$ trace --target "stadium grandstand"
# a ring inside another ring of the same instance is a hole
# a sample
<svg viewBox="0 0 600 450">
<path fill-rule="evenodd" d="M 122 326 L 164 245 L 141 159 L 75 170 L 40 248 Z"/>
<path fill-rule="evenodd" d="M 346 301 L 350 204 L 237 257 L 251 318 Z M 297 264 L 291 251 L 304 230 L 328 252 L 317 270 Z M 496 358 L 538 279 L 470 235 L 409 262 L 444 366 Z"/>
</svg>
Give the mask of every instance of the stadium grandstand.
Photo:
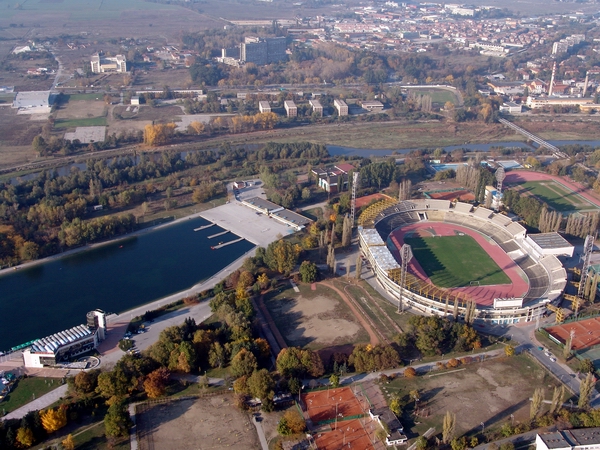
<svg viewBox="0 0 600 450">
<path fill-rule="evenodd" d="M 418 263 L 409 265 L 404 287 L 403 302 L 423 312 L 440 315 L 465 315 L 475 303 L 475 319 L 500 324 L 508 324 L 531 321 L 543 315 L 547 304 L 559 302 L 567 283 L 567 274 L 557 255 L 572 256 L 572 246 L 558 234 L 546 235 L 528 235 L 524 227 L 506 216 L 482 207 L 476 208 L 469 204 L 444 200 L 423 199 L 397 202 L 387 199 L 368 207 L 358 219 L 358 228 L 360 247 L 379 283 L 393 298 L 398 298 L 401 266 L 399 253 L 404 231 L 407 237 L 422 232 L 436 236 L 436 229 L 445 230 L 448 235 L 472 236 L 479 243 L 490 258 L 507 262 L 499 266 L 506 273 L 512 270 L 511 283 L 486 286 L 475 281 L 455 288 L 442 288 L 434 285 L 428 277 L 418 273 L 415 269 L 420 267 Z M 531 251 L 534 243 L 538 251 Z"/>
</svg>

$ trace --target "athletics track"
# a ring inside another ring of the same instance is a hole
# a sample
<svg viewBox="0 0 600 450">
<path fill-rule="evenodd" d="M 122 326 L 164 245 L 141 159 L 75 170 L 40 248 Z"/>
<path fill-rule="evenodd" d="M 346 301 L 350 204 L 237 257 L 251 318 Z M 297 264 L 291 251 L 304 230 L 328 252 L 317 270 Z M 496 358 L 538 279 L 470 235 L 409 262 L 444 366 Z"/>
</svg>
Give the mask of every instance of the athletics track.
<svg viewBox="0 0 600 450">
<path fill-rule="evenodd" d="M 479 286 L 473 286 L 458 288 L 452 288 L 446 289 L 455 295 L 459 293 L 464 294 L 481 306 L 493 306 L 494 298 L 523 297 L 529 289 L 529 285 L 525 275 L 515 262 L 495 243 L 490 241 L 480 233 L 462 226 L 437 222 L 423 222 L 402 227 L 393 231 L 390 237 L 396 249 L 392 252 L 397 260 L 400 260 L 398 249 L 403 245 L 406 234 L 418 231 L 423 236 L 452 236 L 459 232 L 471 236 L 496 263 L 511 280 L 511 284 Z M 409 272 L 428 283 L 433 284 L 417 261 L 414 257 L 408 265 Z"/>
</svg>

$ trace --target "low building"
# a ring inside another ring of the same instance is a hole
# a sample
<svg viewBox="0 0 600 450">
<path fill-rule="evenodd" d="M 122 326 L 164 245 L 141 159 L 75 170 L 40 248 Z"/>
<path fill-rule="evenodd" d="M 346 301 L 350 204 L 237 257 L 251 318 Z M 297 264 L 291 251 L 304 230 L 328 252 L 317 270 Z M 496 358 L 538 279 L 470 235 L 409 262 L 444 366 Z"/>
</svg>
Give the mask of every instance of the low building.
<svg viewBox="0 0 600 450">
<path fill-rule="evenodd" d="M 346 163 L 341 163 L 332 167 L 326 168 L 316 167 L 311 170 L 311 172 L 317 179 L 318 186 L 329 193 L 336 193 L 348 189 L 349 173 L 357 169 L 353 165 Z"/>
<path fill-rule="evenodd" d="M 105 339 L 106 325 L 105 313 L 100 310 L 95 310 L 87 313 L 86 317 L 87 321 L 86 325 L 80 325 L 60 332 L 44 338 L 33 341 L 29 347 L 23 352 L 23 356 L 25 367 L 40 368 L 68 362 L 73 358 L 88 352 L 96 348 L 101 341 Z"/>
<path fill-rule="evenodd" d="M 260 113 L 264 113 L 271 112 L 271 107 L 268 101 L 259 101 L 259 109 Z"/>
<path fill-rule="evenodd" d="M 254 197 L 241 201 L 242 204 L 268 216 L 298 231 L 304 228 L 311 223 L 311 220 L 303 216 L 274 203 L 259 197 Z"/>
<path fill-rule="evenodd" d="M 125 55 L 117 55 L 114 57 L 106 57 L 102 56 L 98 53 L 91 56 L 91 71 L 94 73 L 108 73 L 106 72 L 127 73 L 126 60 Z"/>
<path fill-rule="evenodd" d="M 361 104 L 362 108 L 366 110 L 371 112 L 375 111 L 378 112 L 382 111 L 384 107 L 383 103 L 382 103 L 378 101 L 363 101 Z"/>
<path fill-rule="evenodd" d="M 530 96 L 527 98 L 526 105 L 532 109 L 539 109 L 554 106 L 563 106 L 565 107 L 578 106 L 583 109 L 591 107 L 598 107 L 594 103 L 594 98 L 572 97 L 540 97 L 538 98 Z"/>
<path fill-rule="evenodd" d="M 335 107 L 337 111 L 339 116 L 347 116 L 348 114 L 348 106 L 345 101 L 339 99 L 335 99 L 334 102 L 334 107 Z"/>
<path fill-rule="evenodd" d="M 313 110 L 313 114 L 317 115 L 319 117 L 323 117 L 323 107 L 320 102 L 319 100 L 309 100 L 309 104 L 310 104 Z"/>
<path fill-rule="evenodd" d="M 285 102 L 284 100 L 284 107 L 286 111 L 288 117 L 296 117 L 297 115 L 297 107 L 294 102 L 290 100 L 286 100 Z"/>
<path fill-rule="evenodd" d="M 548 233 L 528 234 L 523 242 L 526 248 L 528 248 L 534 256 L 538 259 L 548 255 L 572 257 L 574 252 L 574 246 L 572 245 L 557 232 L 550 232 Z"/>
<path fill-rule="evenodd" d="M 403 434 L 403 426 L 397 417 L 388 407 L 375 410 L 371 409 L 369 410 L 369 414 L 372 419 L 378 421 L 383 428 L 389 430 L 389 432 L 386 436 L 386 445 L 389 446 L 400 445 L 407 442 L 407 436 Z"/>
<path fill-rule="evenodd" d="M 514 102 L 504 102 L 499 108 L 499 112 L 505 114 L 518 114 L 522 112 L 522 105 L 518 104 Z"/>
<path fill-rule="evenodd" d="M 140 105 L 140 97 L 136 95 L 137 96 L 132 96 L 130 102 L 131 105 Z"/>
<path fill-rule="evenodd" d="M 18 109 L 18 112 L 29 113 L 47 113 L 51 112 L 52 98 L 50 91 L 31 91 L 29 92 L 18 92 L 13 102 L 12 107 Z"/>
<path fill-rule="evenodd" d="M 586 428 L 543 433 L 536 435 L 536 450 L 595 450 L 600 449 L 600 427 Z"/>
</svg>

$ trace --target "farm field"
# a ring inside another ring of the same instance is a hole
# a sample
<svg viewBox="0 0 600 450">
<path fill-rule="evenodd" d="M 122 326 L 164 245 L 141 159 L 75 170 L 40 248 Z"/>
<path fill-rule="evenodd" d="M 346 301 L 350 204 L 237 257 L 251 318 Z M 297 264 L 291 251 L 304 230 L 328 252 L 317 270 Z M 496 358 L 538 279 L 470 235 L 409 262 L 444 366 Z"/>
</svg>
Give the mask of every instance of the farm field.
<svg viewBox="0 0 600 450">
<path fill-rule="evenodd" d="M 57 119 L 53 127 L 57 129 L 68 128 L 84 127 L 93 126 L 107 126 L 106 117 L 93 117 L 91 118 L 67 119 Z"/>
<path fill-rule="evenodd" d="M 472 237 L 466 235 L 462 236 L 417 237 L 405 237 L 405 242 L 411 245 L 415 257 L 433 284 L 439 287 L 446 288 L 470 286 L 472 282 L 477 282 L 481 285 L 489 285 L 510 284 L 510 279 L 503 271 L 479 245 Z"/>
<path fill-rule="evenodd" d="M 437 104 L 443 106 L 446 102 L 450 102 L 456 105 L 458 102 L 457 96 L 451 92 L 447 90 L 439 89 L 410 89 L 410 93 L 411 92 L 417 95 L 430 95 L 432 103 Z"/>
<path fill-rule="evenodd" d="M 136 418 L 140 440 L 140 448 L 153 449 L 151 448 L 180 450 L 192 448 L 226 448 L 243 450 L 250 449 L 261 449 L 255 427 L 251 422 L 249 415 L 235 406 L 232 394 L 222 394 L 210 398 L 190 399 L 175 401 L 164 404 L 138 406 Z M 202 445 L 190 444 L 197 441 L 201 436 Z"/>
<path fill-rule="evenodd" d="M 596 209 L 596 207 L 586 200 L 571 190 L 552 180 L 545 181 L 530 181 L 523 184 L 519 185 L 518 189 L 522 191 L 530 194 L 538 198 L 547 204 L 551 208 L 560 212 L 588 210 L 589 209 Z"/>
<path fill-rule="evenodd" d="M 485 424 L 486 433 L 495 434 L 503 423 L 510 422 L 513 414 L 515 423 L 529 421 L 530 398 L 536 387 L 544 388 L 545 399 L 550 399 L 557 382 L 535 362 L 525 355 L 519 355 L 509 358 L 504 357 L 480 363 L 469 364 L 441 372 L 437 371 L 412 378 L 398 378 L 387 384 L 381 384 L 385 396 L 389 399 L 398 394 L 406 403 L 401 421 L 410 440 L 413 440 L 433 426 L 439 433 L 442 429 L 443 417 L 448 410 L 456 414 L 456 435 L 478 435 L 482 430 L 481 423 Z M 419 414 L 415 415 L 414 402 L 410 401 L 408 393 L 413 390 L 418 390 L 420 397 L 418 404 Z M 543 405 L 541 413 L 546 412 L 549 405 Z"/>
<path fill-rule="evenodd" d="M 288 345 L 308 348 L 314 350 L 318 350 L 326 347 L 369 342 L 368 336 L 351 311 L 336 293 L 317 283 L 316 290 L 312 291 L 310 285 L 299 285 L 300 293 L 296 293 L 293 289 L 287 289 L 280 292 L 275 291 L 270 295 L 265 295 L 264 302 L 276 325 Z"/>
</svg>

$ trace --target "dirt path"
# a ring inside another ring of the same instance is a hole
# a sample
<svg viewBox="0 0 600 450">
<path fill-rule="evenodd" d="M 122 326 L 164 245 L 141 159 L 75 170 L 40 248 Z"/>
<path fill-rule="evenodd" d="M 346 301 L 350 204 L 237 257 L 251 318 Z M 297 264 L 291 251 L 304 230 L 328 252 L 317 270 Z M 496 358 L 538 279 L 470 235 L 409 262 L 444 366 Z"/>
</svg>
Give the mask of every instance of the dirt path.
<svg viewBox="0 0 600 450">
<path fill-rule="evenodd" d="M 257 301 L 257 305 L 265 320 L 267 324 L 265 324 L 278 345 L 280 350 L 288 347 L 287 343 L 280 332 L 275 323 L 264 303 L 264 294 L 259 297 Z M 279 352 L 275 353 L 275 357 L 277 356 Z"/>
<path fill-rule="evenodd" d="M 351 310 L 360 323 L 367 332 L 369 336 L 371 345 L 377 345 L 381 343 L 381 342 L 376 333 L 372 327 L 365 318 L 359 311 L 349 298 L 345 292 L 339 289 L 330 282 L 326 281 L 319 283 L 334 290 L 342 299 Z"/>
</svg>

